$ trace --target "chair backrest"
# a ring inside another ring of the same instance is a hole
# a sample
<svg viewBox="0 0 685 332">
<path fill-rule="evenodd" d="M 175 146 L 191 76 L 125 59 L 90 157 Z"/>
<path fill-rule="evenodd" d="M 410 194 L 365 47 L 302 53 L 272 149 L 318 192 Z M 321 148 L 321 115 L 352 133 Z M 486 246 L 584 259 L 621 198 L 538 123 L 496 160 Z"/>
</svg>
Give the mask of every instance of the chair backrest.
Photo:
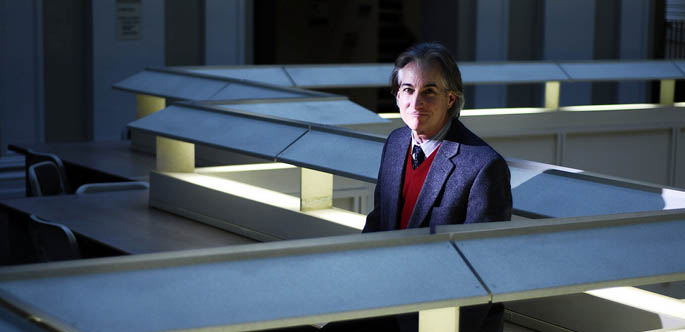
<svg viewBox="0 0 685 332">
<path fill-rule="evenodd" d="M 31 192 L 33 196 L 44 196 L 65 194 L 66 190 L 64 184 L 64 178 L 57 165 L 51 161 L 43 161 L 34 164 L 28 167 L 28 181 L 30 186 Z"/>
<path fill-rule="evenodd" d="M 29 229 L 36 253 L 39 260 L 43 262 L 77 259 L 81 258 L 80 250 L 75 236 L 69 228 L 61 224 L 51 222 L 43 220 L 35 215 L 30 216 L 31 221 Z"/>
<path fill-rule="evenodd" d="M 70 184 L 67 177 L 64 165 L 62 161 L 59 157 L 55 155 L 50 153 L 36 152 L 27 148 L 25 151 L 26 155 L 26 178 L 29 179 L 29 168 L 33 165 L 46 161 L 50 161 L 56 166 L 61 178 L 62 182 L 62 186 L 64 193 L 72 193 Z M 33 189 L 27 181 L 27 196 L 41 196 L 33 191 Z"/>
</svg>

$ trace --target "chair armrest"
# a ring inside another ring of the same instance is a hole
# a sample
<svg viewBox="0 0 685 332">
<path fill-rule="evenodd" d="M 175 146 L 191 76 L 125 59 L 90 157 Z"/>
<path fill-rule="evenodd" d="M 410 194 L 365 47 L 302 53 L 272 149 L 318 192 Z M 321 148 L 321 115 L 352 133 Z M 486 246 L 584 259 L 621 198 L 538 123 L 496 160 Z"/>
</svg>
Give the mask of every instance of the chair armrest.
<svg viewBox="0 0 685 332">
<path fill-rule="evenodd" d="M 147 182 L 139 181 L 127 181 L 125 182 L 114 182 L 92 183 L 82 185 L 76 190 L 76 194 L 83 194 L 103 192 L 114 191 L 132 190 L 136 190 L 149 189 L 149 185 Z"/>
</svg>

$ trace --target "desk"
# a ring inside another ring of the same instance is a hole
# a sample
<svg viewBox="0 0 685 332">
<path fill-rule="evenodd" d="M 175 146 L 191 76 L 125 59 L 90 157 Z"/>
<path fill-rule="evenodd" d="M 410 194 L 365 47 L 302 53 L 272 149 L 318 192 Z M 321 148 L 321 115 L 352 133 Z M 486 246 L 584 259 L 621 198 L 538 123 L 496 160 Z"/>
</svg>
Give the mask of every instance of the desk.
<svg viewBox="0 0 685 332">
<path fill-rule="evenodd" d="M 118 177 L 133 180 L 147 181 L 150 170 L 155 169 L 155 159 L 153 155 L 145 153 L 134 151 L 130 148 L 130 141 L 103 141 L 101 142 L 59 143 L 27 145 L 19 145 L 19 147 L 28 148 L 38 152 L 45 152 L 52 153 L 60 157 L 65 164 L 69 164 L 92 171 L 109 174 Z"/>
<path fill-rule="evenodd" d="M 250 243 L 256 241 L 211 226 L 148 207 L 148 190 L 132 190 L 101 193 L 23 198 L 0 201 L 0 209 L 27 214 L 34 214 L 47 220 L 64 224 L 78 234 L 128 254 L 137 254 L 214 247 Z"/>
</svg>

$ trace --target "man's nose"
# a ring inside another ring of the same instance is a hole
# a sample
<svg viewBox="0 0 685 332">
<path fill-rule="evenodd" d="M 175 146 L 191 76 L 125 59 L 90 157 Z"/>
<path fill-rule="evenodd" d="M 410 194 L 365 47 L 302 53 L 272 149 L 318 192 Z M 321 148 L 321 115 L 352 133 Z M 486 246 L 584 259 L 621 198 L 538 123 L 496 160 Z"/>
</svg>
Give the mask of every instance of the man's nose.
<svg viewBox="0 0 685 332">
<path fill-rule="evenodd" d="M 413 99 L 414 108 L 416 109 L 423 108 L 424 101 L 420 93 L 416 93 L 413 97 L 414 101 Z"/>
</svg>

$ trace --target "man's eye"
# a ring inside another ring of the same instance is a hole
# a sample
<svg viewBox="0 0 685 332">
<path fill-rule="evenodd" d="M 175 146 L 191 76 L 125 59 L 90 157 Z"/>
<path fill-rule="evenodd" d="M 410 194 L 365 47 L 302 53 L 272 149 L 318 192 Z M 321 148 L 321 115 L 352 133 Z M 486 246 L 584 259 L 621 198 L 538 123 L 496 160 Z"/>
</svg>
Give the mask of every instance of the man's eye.
<svg viewBox="0 0 685 332">
<path fill-rule="evenodd" d="M 412 93 L 413 91 L 413 89 L 406 87 L 402 89 L 403 92 L 408 93 Z"/>
</svg>

